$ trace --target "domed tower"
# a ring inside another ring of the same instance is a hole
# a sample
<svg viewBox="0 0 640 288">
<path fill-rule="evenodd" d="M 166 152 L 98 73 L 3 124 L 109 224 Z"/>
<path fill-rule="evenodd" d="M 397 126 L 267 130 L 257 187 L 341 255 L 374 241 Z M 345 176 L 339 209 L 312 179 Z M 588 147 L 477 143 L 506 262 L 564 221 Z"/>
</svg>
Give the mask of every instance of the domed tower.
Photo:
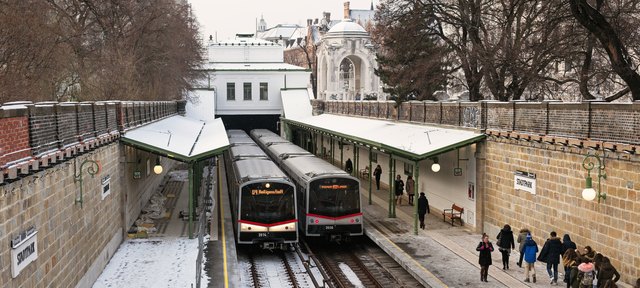
<svg viewBox="0 0 640 288">
<path fill-rule="evenodd" d="M 349 19 L 345 19 L 331 28 L 324 36 L 318 48 L 318 98 L 328 100 L 362 100 L 368 97 L 380 97 L 382 93 L 378 76 L 373 73 L 377 65 L 374 48 L 368 33 L 363 27 Z"/>
<path fill-rule="evenodd" d="M 267 24 L 263 17 L 263 15 L 261 15 L 261 18 L 257 26 L 257 32 L 262 32 L 266 31 L 267 27 Z"/>
</svg>

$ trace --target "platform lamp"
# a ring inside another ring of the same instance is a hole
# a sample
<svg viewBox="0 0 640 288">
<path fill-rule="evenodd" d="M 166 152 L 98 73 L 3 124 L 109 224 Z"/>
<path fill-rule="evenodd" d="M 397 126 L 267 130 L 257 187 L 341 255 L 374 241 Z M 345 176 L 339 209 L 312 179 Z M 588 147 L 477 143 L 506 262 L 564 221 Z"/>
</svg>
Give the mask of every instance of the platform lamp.
<svg viewBox="0 0 640 288">
<path fill-rule="evenodd" d="M 592 155 L 588 154 L 584 159 L 582 165 L 584 169 L 588 172 L 587 176 L 585 180 L 585 189 L 583 189 L 582 194 L 583 199 L 590 201 L 595 200 L 593 199 L 598 198 L 598 204 L 601 200 L 606 200 L 606 193 L 601 191 L 601 179 L 606 179 L 605 167 L 604 162 L 604 158 L 601 159 L 599 155 Z M 593 188 L 592 179 L 590 174 L 592 169 L 597 169 L 598 173 L 598 182 L 597 191 Z"/>
<path fill-rule="evenodd" d="M 431 167 L 431 170 L 436 173 L 440 171 L 441 167 L 439 163 L 438 164 L 438 159 L 439 158 L 435 157 L 431 159 L 434 161 L 432 162 L 434 162 Z"/>
<path fill-rule="evenodd" d="M 163 167 L 161 165 L 159 156 L 157 156 L 156 161 L 156 163 L 153 169 L 154 173 L 159 175 L 160 174 L 163 172 Z"/>
</svg>

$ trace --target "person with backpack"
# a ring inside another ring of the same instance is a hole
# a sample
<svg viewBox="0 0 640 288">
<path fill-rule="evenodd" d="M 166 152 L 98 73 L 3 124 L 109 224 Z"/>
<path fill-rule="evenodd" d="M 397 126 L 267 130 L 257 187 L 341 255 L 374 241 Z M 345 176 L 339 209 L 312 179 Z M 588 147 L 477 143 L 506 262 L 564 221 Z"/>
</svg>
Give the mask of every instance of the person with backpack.
<svg viewBox="0 0 640 288">
<path fill-rule="evenodd" d="M 529 275 L 531 270 L 532 274 L 532 282 L 536 284 L 536 274 L 534 265 L 536 260 L 536 255 L 538 251 L 538 247 L 536 242 L 532 238 L 531 234 L 528 234 L 523 242 L 523 244 L 520 252 L 523 257 L 524 262 L 525 266 L 525 278 L 524 282 L 529 282 L 530 280 Z"/>
<path fill-rule="evenodd" d="M 564 253 L 562 257 L 562 262 L 564 267 L 565 273 L 564 278 L 564 282 L 567 283 L 567 288 L 571 287 L 570 286 L 571 269 L 575 266 L 577 266 L 576 262 L 577 262 L 578 255 L 576 251 L 573 249 L 567 249 Z"/>
<path fill-rule="evenodd" d="M 519 247 L 518 251 L 520 252 L 519 259 L 517 263 L 518 267 L 522 267 L 523 256 L 524 256 L 522 252 L 527 236 L 531 233 L 529 229 L 525 228 L 522 228 L 519 232 L 519 234 L 517 238 L 517 243 L 519 243 Z"/>
<path fill-rule="evenodd" d="M 578 265 L 578 273 L 576 281 L 577 286 L 573 286 L 571 287 L 586 288 L 592 288 L 594 279 L 595 279 L 595 275 L 594 266 L 590 259 L 586 258 L 582 264 Z"/>
</svg>

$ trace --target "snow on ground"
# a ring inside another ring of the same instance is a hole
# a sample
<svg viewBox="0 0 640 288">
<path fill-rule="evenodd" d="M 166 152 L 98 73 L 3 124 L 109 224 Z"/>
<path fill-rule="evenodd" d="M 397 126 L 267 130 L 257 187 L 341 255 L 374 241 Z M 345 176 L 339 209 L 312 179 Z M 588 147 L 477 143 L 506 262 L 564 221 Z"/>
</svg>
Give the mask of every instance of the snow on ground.
<svg viewBox="0 0 640 288">
<path fill-rule="evenodd" d="M 93 286 L 95 288 L 110 287 L 108 288 L 125 287 L 191 287 L 195 287 L 196 263 L 198 248 L 198 239 L 190 239 L 183 237 L 159 237 L 146 239 L 129 239 L 122 243 Z M 203 269 L 201 287 L 207 287 L 208 280 Z"/>
<path fill-rule="evenodd" d="M 355 287 L 360 288 L 364 288 L 363 284 L 358 277 L 348 265 L 344 263 L 339 263 L 339 267 L 343 273 L 347 278 Z"/>
</svg>

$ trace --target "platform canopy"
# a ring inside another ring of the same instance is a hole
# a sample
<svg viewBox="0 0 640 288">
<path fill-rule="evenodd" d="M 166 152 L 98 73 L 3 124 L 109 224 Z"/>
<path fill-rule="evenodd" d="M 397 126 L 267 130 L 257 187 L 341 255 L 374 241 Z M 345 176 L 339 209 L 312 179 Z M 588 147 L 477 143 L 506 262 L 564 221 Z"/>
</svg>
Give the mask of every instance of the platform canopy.
<svg viewBox="0 0 640 288">
<path fill-rule="evenodd" d="M 347 142 L 352 142 L 362 146 L 368 146 L 383 152 L 387 152 L 414 161 L 419 161 L 481 141 L 486 136 L 472 131 L 391 121 L 327 114 L 289 119 L 281 119 L 287 124 L 307 130 L 340 138 Z"/>
<path fill-rule="evenodd" d="M 121 140 L 125 144 L 179 161 L 191 163 L 220 154 L 226 150 L 229 146 L 229 142 L 223 122 L 220 118 L 205 122 L 181 116 L 173 116 L 162 120 L 126 131 Z"/>
</svg>

